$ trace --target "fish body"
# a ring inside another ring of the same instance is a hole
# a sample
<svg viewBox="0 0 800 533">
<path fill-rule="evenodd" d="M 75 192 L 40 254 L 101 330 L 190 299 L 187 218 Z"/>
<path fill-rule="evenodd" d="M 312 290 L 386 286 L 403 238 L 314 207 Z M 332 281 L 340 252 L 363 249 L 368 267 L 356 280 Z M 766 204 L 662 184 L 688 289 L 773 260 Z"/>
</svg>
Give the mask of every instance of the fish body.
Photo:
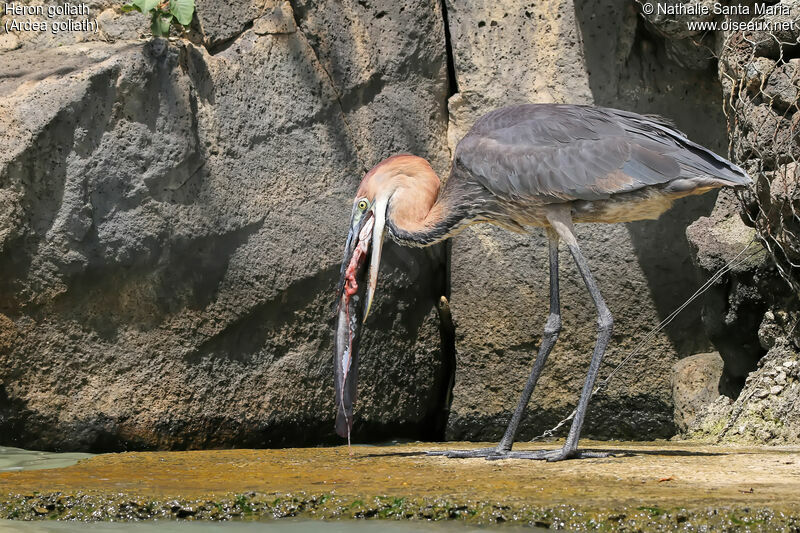
<svg viewBox="0 0 800 533">
<path fill-rule="evenodd" d="M 363 288 L 360 282 L 364 277 L 374 219 L 370 218 L 366 220 L 361 228 L 356 246 L 344 267 L 344 280 L 339 295 L 334 342 L 335 402 L 337 406 L 337 414 L 335 428 L 338 435 L 347 438 L 349 446 L 353 422 L 353 410 L 357 396 L 358 352 L 361 330 L 363 309 L 360 303 L 363 296 Z"/>
</svg>

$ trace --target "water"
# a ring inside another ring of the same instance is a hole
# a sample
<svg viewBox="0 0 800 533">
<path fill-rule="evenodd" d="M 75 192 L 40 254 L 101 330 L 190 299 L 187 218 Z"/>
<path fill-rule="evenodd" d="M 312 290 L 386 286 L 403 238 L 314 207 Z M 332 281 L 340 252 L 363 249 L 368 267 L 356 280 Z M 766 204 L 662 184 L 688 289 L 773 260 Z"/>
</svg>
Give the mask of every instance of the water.
<svg viewBox="0 0 800 533">
<path fill-rule="evenodd" d="M 0 446 L 0 472 L 16 471 L 23 470 L 33 470 L 65 467 L 77 463 L 79 460 L 93 456 L 92 454 L 84 453 L 59 453 L 25 450 L 17 448 Z"/>
</svg>

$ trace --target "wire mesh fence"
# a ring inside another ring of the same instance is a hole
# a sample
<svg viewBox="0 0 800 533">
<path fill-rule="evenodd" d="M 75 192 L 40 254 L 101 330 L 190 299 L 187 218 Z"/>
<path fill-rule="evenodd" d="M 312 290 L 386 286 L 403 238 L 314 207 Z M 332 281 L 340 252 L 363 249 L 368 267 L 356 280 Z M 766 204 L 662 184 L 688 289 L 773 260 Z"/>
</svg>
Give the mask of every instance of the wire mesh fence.
<svg viewBox="0 0 800 533">
<path fill-rule="evenodd" d="M 724 108 L 728 121 L 731 157 L 754 178 L 754 187 L 740 195 L 746 222 L 756 229 L 758 238 L 772 257 L 780 275 L 788 284 L 795 296 L 800 294 L 800 230 L 800 53 L 800 4 L 792 6 L 791 15 L 765 15 L 751 19 L 753 29 L 726 34 L 719 58 L 719 70 L 725 96 Z"/>
</svg>

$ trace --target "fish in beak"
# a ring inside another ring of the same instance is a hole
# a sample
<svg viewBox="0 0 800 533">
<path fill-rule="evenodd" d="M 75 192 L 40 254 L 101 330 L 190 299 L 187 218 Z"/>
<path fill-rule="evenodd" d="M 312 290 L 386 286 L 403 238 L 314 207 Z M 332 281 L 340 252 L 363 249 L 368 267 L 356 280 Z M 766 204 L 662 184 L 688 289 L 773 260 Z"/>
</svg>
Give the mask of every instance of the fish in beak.
<svg viewBox="0 0 800 533">
<path fill-rule="evenodd" d="M 353 424 L 353 410 L 357 395 L 358 349 L 361 333 L 361 327 L 369 312 L 376 287 L 385 227 L 385 202 L 376 201 L 372 209 L 363 214 L 354 210 L 346 243 L 337 291 L 336 322 L 334 337 L 334 361 L 335 401 L 337 408 L 335 428 L 338 435 L 347 438 L 350 446 L 350 436 Z M 367 277 L 365 266 L 369 258 L 370 270 Z M 363 299 L 365 304 L 359 305 Z M 368 279 L 365 287 L 363 282 Z"/>
</svg>

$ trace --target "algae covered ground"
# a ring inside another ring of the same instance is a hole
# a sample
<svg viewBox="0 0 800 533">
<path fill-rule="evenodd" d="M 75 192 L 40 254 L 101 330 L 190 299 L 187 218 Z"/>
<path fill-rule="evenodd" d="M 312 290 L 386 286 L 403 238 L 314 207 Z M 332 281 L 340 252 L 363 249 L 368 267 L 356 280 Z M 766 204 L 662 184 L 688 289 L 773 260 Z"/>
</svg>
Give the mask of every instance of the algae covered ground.
<svg viewBox="0 0 800 533">
<path fill-rule="evenodd" d="M 65 468 L 0 473 L 0 518 L 23 519 L 124 520 L 177 518 L 192 520 L 250 520 L 288 517 L 334 519 L 371 518 L 426 520 L 458 520 L 473 524 L 511 523 L 549 528 L 631 530 L 653 528 L 710 529 L 800 530 L 800 448 L 759 447 L 722 447 L 674 442 L 630 443 L 587 442 L 583 447 L 613 452 L 613 457 L 552 463 L 514 460 L 450 459 L 425 455 L 425 451 L 446 448 L 441 444 L 422 444 L 267 450 L 231 450 L 103 454 Z M 446 447 L 468 448 L 478 444 L 453 443 Z"/>
</svg>

